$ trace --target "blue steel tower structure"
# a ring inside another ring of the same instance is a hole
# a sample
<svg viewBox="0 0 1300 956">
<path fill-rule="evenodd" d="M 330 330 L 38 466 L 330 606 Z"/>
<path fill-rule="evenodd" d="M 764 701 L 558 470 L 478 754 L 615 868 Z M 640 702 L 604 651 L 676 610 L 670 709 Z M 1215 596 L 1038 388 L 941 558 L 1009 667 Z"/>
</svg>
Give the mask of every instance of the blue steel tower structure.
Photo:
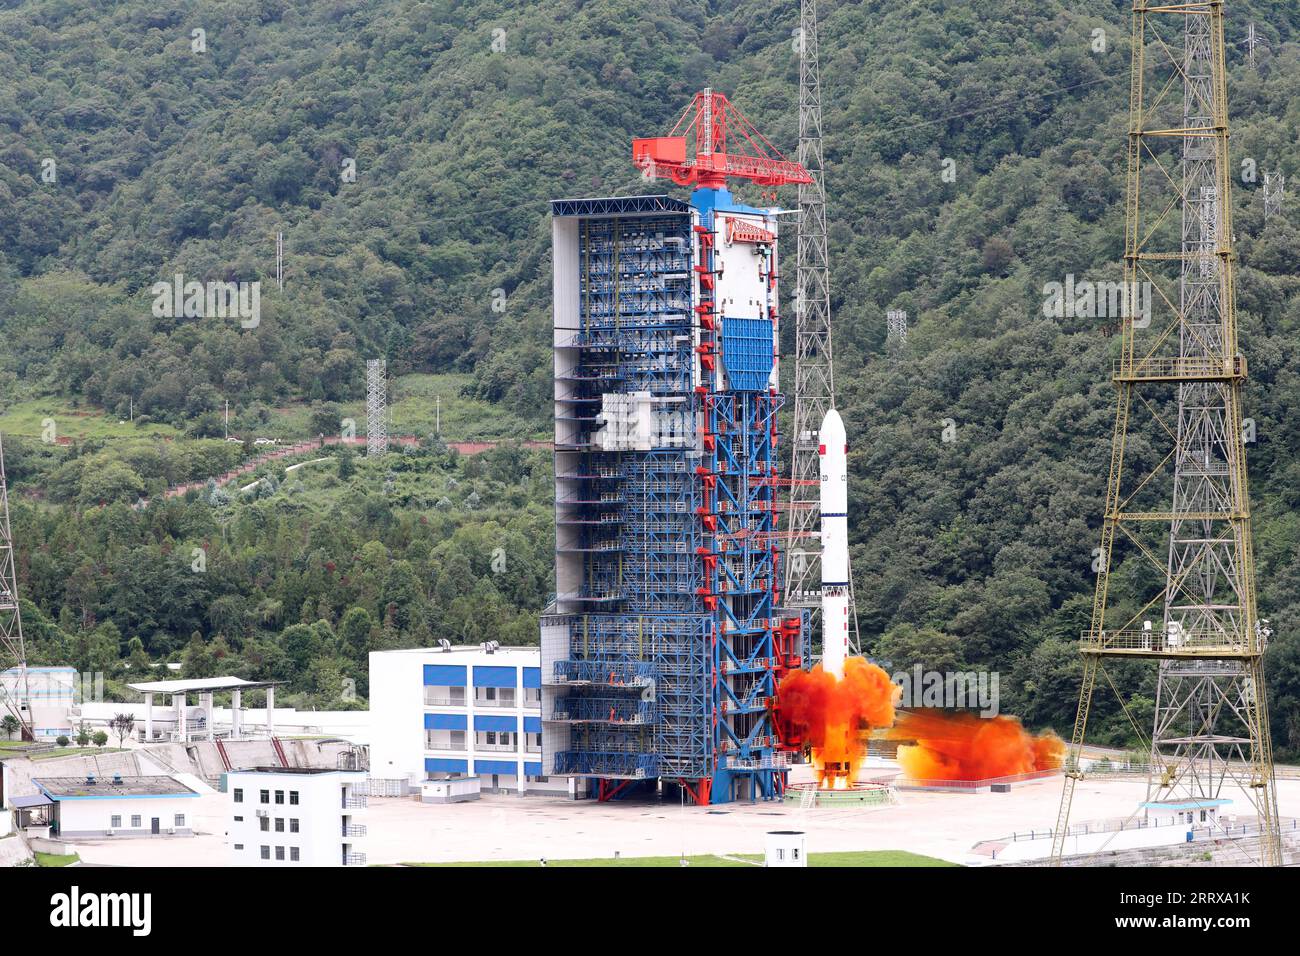
<svg viewBox="0 0 1300 956">
<path fill-rule="evenodd" d="M 689 202 L 662 195 L 553 201 L 556 527 L 556 598 L 542 619 L 543 728 L 553 773 L 586 777 L 595 796 L 608 800 L 652 784 L 680 788 L 697 804 L 777 798 L 784 792 L 790 750 L 778 738 L 774 721 L 775 690 L 783 674 L 809 660 L 807 613 L 782 608 L 782 535 L 777 531 L 778 479 L 778 211 L 739 204 L 726 187 L 727 177 L 743 177 L 767 186 L 801 181 L 802 167 L 784 160 L 721 95 L 699 93 L 670 136 L 634 141 L 634 160 L 646 172 L 696 187 Z"/>
</svg>

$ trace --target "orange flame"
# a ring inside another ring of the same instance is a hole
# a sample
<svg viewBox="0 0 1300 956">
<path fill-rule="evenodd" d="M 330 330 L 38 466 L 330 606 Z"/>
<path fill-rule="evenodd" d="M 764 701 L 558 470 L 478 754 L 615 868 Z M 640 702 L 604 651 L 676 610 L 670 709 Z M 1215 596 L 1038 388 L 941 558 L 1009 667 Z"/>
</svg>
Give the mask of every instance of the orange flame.
<svg viewBox="0 0 1300 956">
<path fill-rule="evenodd" d="M 1063 766 L 1066 748 L 1064 742 L 1050 730 L 1036 737 L 1025 730 L 1018 718 L 1007 716 L 984 718 L 968 713 L 944 714 L 908 711 L 902 715 L 896 731 L 890 736 L 916 738 L 916 745 L 899 745 L 897 759 L 907 777 L 919 780 L 980 780 L 1058 768 Z"/>
<path fill-rule="evenodd" d="M 830 787 L 834 781 L 828 774 L 827 764 L 847 765 L 847 782 L 852 785 L 865 750 L 861 732 L 865 727 L 888 727 L 894 722 L 896 705 L 902 689 L 893 684 L 884 669 L 857 656 L 846 659 L 843 680 L 823 671 L 819 663 L 810 671 L 793 671 L 783 679 L 777 691 L 782 739 L 788 742 L 798 741 L 810 745 L 819 787 Z"/>
</svg>

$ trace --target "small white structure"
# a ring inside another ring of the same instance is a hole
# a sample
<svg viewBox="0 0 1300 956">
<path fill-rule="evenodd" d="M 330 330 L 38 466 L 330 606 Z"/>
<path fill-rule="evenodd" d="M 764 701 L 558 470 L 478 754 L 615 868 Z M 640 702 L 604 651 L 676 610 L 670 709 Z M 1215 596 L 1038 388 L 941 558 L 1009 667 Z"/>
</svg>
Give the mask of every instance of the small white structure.
<svg viewBox="0 0 1300 956">
<path fill-rule="evenodd" d="M 116 837 L 169 836 L 190 836 L 193 832 L 193 800 L 199 793 L 170 776 L 99 777 L 88 775 L 84 777 L 55 777 L 33 778 L 32 782 L 49 803 L 48 823 L 52 834 L 63 840 Z"/>
<path fill-rule="evenodd" d="M 804 831 L 782 830 L 780 831 L 770 831 L 766 834 L 765 855 L 765 867 L 807 867 L 807 860 L 805 842 L 805 835 Z"/>
<path fill-rule="evenodd" d="M 259 768 L 229 772 L 227 776 L 228 811 L 227 843 L 232 864 L 248 866 L 333 866 L 366 865 L 366 855 L 360 848 L 367 827 L 358 821 L 367 807 L 366 774 L 362 771 L 304 768 Z"/>
<path fill-rule="evenodd" d="M 499 648 L 490 645 L 374 652 L 369 655 L 370 743 L 370 772 L 375 778 L 404 779 L 414 785 L 471 776 L 479 778 L 481 790 L 491 792 L 573 794 L 571 778 L 548 775 L 542 740 L 540 648 Z"/>
<path fill-rule="evenodd" d="M 20 718 L 31 724 L 33 737 L 37 740 L 51 740 L 61 736 L 73 737 L 77 712 L 77 690 L 79 679 L 76 667 L 27 667 L 25 675 L 16 667 L 0 672 L 0 707 L 0 716 L 9 713 L 11 706 L 18 711 Z"/>
<path fill-rule="evenodd" d="M 264 688 L 266 695 L 266 720 L 262 732 L 274 737 L 274 704 L 275 682 L 250 682 L 234 676 L 222 676 L 210 678 L 167 680 L 127 684 L 130 688 L 145 695 L 145 725 L 139 729 L 140 738 L 147 743 L 162 738 L 184 743 L 193 740 L 214 740 L 219 736 L 231 739 L 239 739 L 246 735 L 243 718 L 242 691 Z M 218 731 L 213 695 L 218 692 L 229 692 L 231 696 L 229 723 Z M 154 708 L 154 695 L 171 696 L 171 708 Z M 199 694 L 199 706 L 188 704 L 189 694 Z"/>
<path fill-rule="evenodd" d="M 463 776 L 437 780 L 429 780 L 421 784 L 421 803 L 456 803 L 479 799 L 481 795 L 481 779 L 476 776 Z"/>
</svg>

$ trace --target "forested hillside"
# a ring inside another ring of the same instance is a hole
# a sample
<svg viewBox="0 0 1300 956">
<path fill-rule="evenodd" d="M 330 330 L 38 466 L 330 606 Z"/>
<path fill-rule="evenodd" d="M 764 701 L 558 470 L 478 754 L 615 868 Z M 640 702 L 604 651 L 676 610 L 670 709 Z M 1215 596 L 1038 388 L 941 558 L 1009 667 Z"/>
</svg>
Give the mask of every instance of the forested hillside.
<svg viewBox="0 0 1300 956">
<path fill-rule="evenodd" d="M 343 457 L 287 475 L 277 466 L 248 494 L 207 491 L 164 502 L 162 487 L 221 471 L 252 450 L 222 442 L 224 402 L 244 431 L 274 422 L 303 437 L 359 407 L 366 358 L 384 355 L 402 382 L 454 381 L 464 415 L 444 428 L 521 438 L 546 433 L 551 389 L 548 198 L 651 191 L 629 162 L 631 137 L 666 132 L 697 88 L 722 89 L 776 145 L 795 152 L 798 3 L 595 0 L 255 0 L 191 3 L 0 0 L 0 391 L 27 624 L 37 654 L 121 676 L 164 659 L 290 680 L 301 701 L 337 707 L 343 679 L 364 680 L 364 650 L 439 639 L 528 641 L 550 588 L 549 459 L 512 448 L 459 460 L 435 441 L 378 465 Z M 853 555 L 863 640 L 895 666 L 986 666 L 1002 672 L 1003 708 L 1066 732 L 1075 708 L 1078 634 L 1088 618 L 1114 402 L 1109 366 L 1116 343 L 1097 320 L 1044 318 L 1044 285 L 1067 277 L 1115 278 L 1122 246 L 1129 5 L 1125 0 L 822 2 L 822 55 L 839 397 L 849 427 Z M 1297 375 L 1300 275 L 1296 202 L 1264 223 L 1258 178 L 1238 180 L 1234 197 L 1243 347 L 1252 359 L 1246 407 L 1259 429 L 1249 450 L 1262 609 L 1278 632 L 1269 660 L 1277 748 L 1300 757 L 1300 379 Z M 1300 9 L 1287 0 L 1227 4 L 1234 168 L 1246 160 L 1299 181 Z M 262 281 L 261 322 L 156 317 L 150 287 L 179 273 L 199 280 Z M 1140 714 L 1154 696 L 1154 669 L 1135 665 L 1124 687 Z M 67 436 L 69 414 L 105 423 L 65 444 L 40 441 L 45 418 Z M 886 310 L 909 311 L 910 339 L 902 352 L 885 347 Z M 1097 697 L 1101 727 L 1118 744 L 1130 741 L 1113 701 Z M 1249 70 L 1241 43 L 1251 20 L 1269 43 Z M 275 289 L 274 235 L 285 232 L 285 289 Z M 193 548 L 204 549 L 206 571 L 192 571 Z"/>
</svg>

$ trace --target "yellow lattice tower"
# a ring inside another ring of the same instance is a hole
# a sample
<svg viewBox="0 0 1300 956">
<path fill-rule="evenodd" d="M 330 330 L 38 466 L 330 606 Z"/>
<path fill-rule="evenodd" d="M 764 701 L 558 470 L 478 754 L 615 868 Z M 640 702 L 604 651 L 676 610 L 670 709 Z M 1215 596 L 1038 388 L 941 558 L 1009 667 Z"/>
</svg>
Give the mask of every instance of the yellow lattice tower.
<svg viewBox="0 0 1300 956">
<path fill-rule="evenodd" d="M 1121 355 L 1113 368 L 1118 397 L 1093 616 L 1082 642 L 1083 679 L 1053 843 L 1053 862 L 1059 862 L 1066 846 L 1070 811 L 1094 690 L 1109 658 L 1156 660 L 1159 669 L 1147 804 L 1190 800 L 1201 807 L 1233 789 L 1242 793 L 1258 815 L 1261 864 L 1280 865 L 1281 849 L 1262 660 L 1270 631 L 1257 615 L 1241 398 L 1248 367 L 1237 341 L 1222 0 L 1151 5 L 1138 0 L 1133 6 L 1125 245 Z M 1110 588 L 1112 572 L 1122 569 L 1123 587 Z"/>
</svg>

